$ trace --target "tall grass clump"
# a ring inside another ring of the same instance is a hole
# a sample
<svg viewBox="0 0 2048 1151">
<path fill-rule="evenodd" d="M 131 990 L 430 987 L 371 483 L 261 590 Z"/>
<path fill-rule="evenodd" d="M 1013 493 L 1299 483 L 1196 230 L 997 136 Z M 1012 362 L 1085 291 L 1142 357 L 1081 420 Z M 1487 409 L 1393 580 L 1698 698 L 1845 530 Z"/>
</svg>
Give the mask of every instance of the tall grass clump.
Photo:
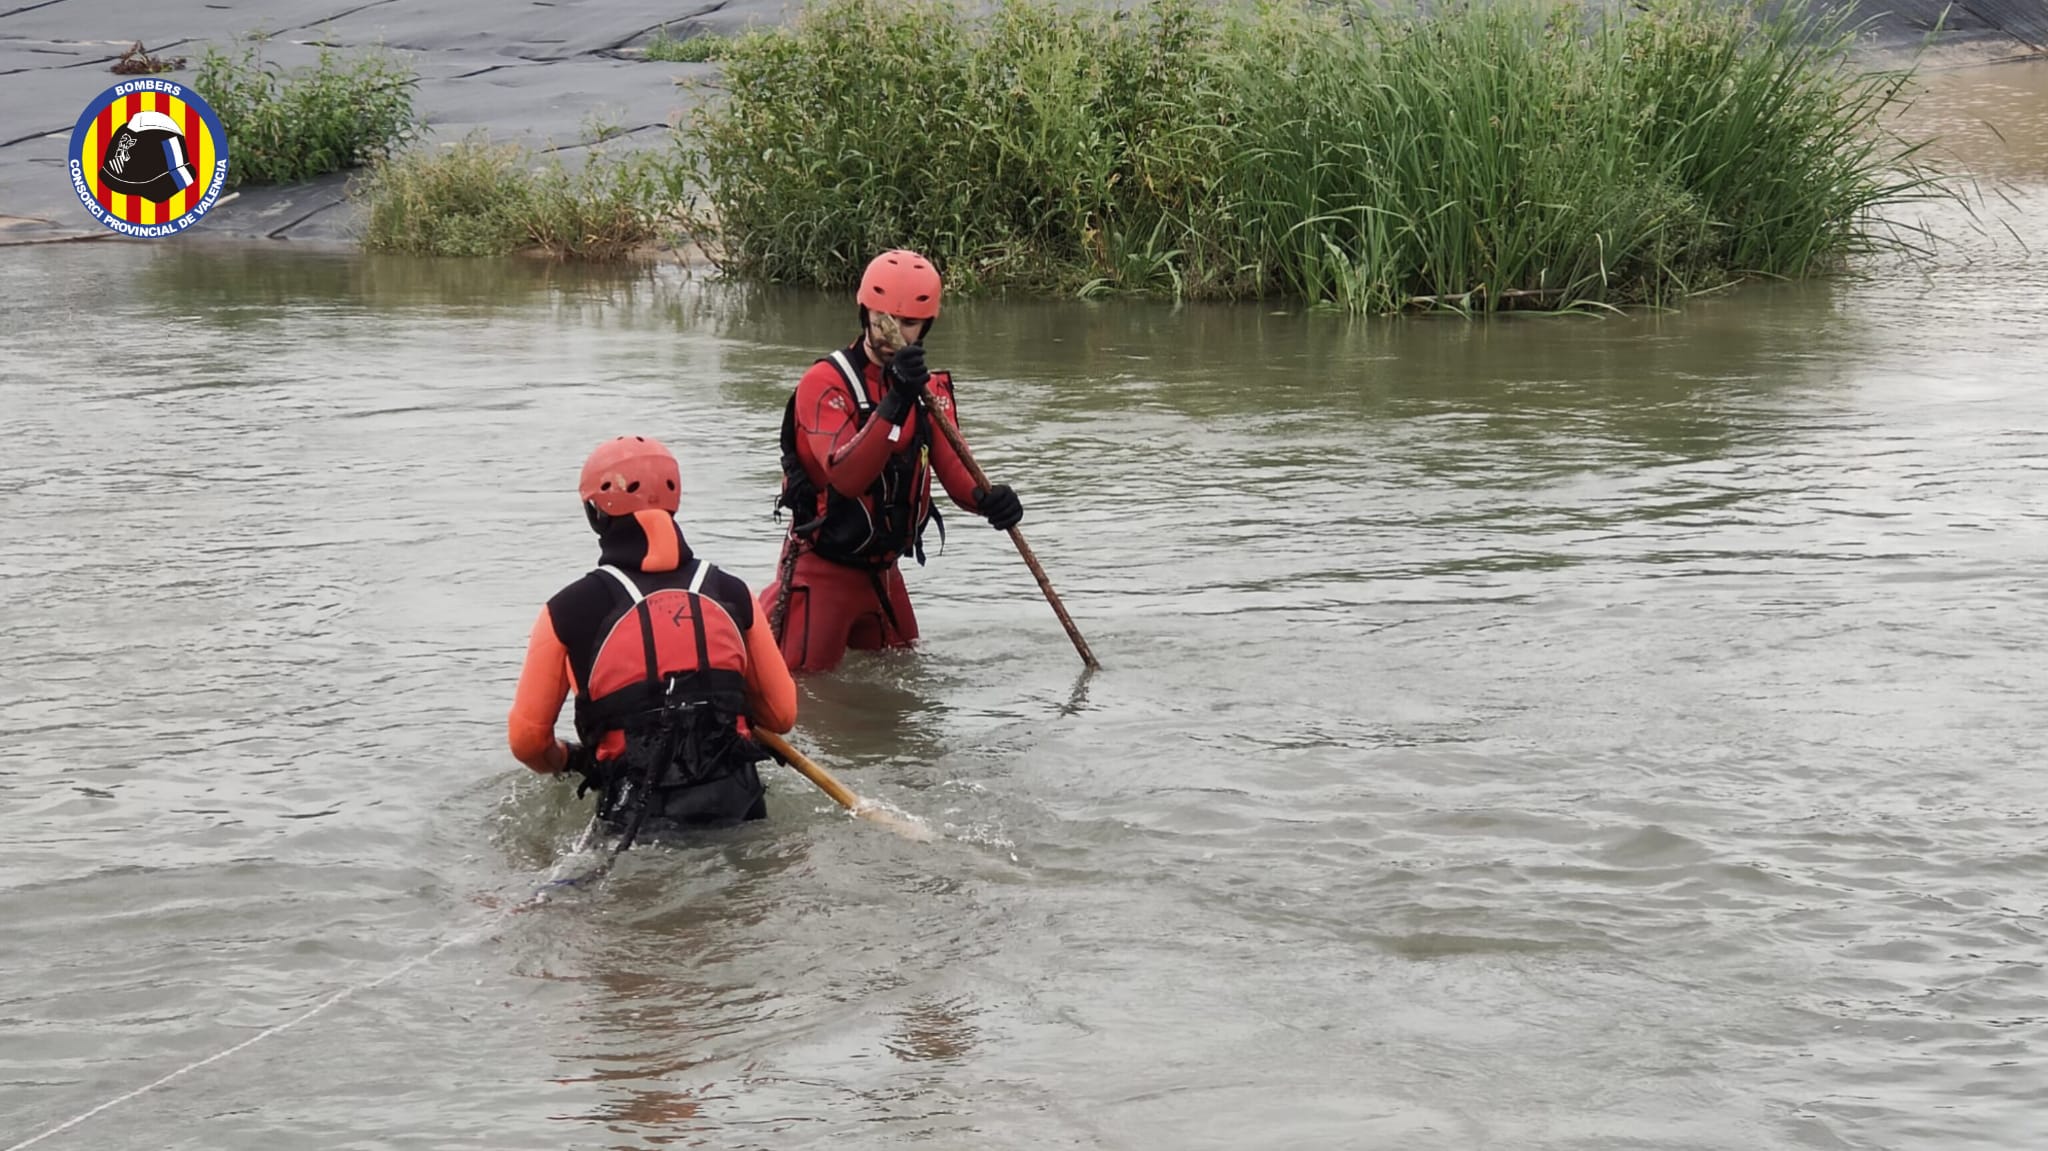
<svg viewBox="0 0 2048 1151">
<path fill-rule="evenodd" d="M 624 259 L 646 246 L 674 241 L 685 231 L 682 203 L 685 179 L 668 154 L 632 150 L 618 156 L 595 150 L 581 168 L 571 171 L 556 160 L 541 164 L 525 147 L 493 144 L 479 134 L 437 150 L 414 150 L 375 163 L 350 192 L 365 204 L 362 244 L 369 251 L 452 256 L 501 256 L 528 249 L 564 259 L 600 261 Z"/>
<path fill-rule="evenodd" d="M 724 98 L 702 105 L 684 131 L 684 161 L 698 172 L 719 233 L 714 257 L 733 275 L 830 286 L 849 284 L 875 250 L 906 244 L 935 256 L 958 285 L 1060 291 L 1161 291 L 1188 298 L 1293 297 L 1371 312 L 1423 304 L 1478 308 L 1655 303 L 1752 275 L 1797 277 L 1833 269 L 1858 252 L 1902 242 L 1882 216 L 1887 206 L 1939 193 L 1938 179 L 1885 123 L 1911 73 L 1851 66 L 1855 30 L 1843 15 L 1724 6 L 1714 0 L 1650 0 L 1646 8 L 1559 0 L 1484 0 L 1423 13 L 1362 3 L 1267 0 L 1252 8 L 1157 0 L 1115 11 L 1036 0 L 1001 0 L 983 16 L 938 1 L 815 0 L 786 32 L 737 41 L 724 53 Z"/>
<path fill-rule="evenodd" d="M 643 49 L 644 58 L 652 61 L 694 63 L 710 62 L 721 58 L 730 39 L 713 35 L 701 35 L 683 38 L 671 38 L 665 23 Z"/>
<path fill-rule="evenodd" d="M 216 111 L 229 138 L 230 184 L 273 184 L 297 182 L 363 165 L 387 154 L 418 127 L 411 97 L 418 78 L 411 69 L 381 50 L 346 57 L 324 48 L 313 66 L 289 72 L 263 60 L 259 45 L 249 44 L 234 53 L 208 47 L 192 85 Z"/>
</svg>

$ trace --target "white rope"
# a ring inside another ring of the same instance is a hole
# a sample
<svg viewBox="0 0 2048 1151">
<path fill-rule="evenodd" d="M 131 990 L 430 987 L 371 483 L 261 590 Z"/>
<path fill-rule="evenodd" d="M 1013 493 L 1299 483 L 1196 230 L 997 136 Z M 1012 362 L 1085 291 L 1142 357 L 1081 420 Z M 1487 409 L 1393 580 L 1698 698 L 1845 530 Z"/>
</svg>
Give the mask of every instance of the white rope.
<svg viewBox="0 0 2048 1151">
<path fill-rule="evenodd" d="M 370 982 L 348 986 L 328 996 L 296 1017 L 258 1033 L 230 1047 L 179 1068 L 150 1083 L 102 1103 L 74 1117 L 3 1150 L 20 1151 L 70 1129 L 114 1107 L 148 1093 L 188 1073 L 227 1058 L 266 1039 L 300 1025 L 359 992 L 373 990 L 422 965 L 454 945 L 482 937 L 501 924 L 509 916 L 543 901 L 556 887 L 581 881 L 564 881 L 561 876 L 594 838 L 598 822 L 593 819 L 569 854 L 551 872 L 548 880 L 525 901 L 507 908 L 475 930 L 448 939 Z"/>
</svg>

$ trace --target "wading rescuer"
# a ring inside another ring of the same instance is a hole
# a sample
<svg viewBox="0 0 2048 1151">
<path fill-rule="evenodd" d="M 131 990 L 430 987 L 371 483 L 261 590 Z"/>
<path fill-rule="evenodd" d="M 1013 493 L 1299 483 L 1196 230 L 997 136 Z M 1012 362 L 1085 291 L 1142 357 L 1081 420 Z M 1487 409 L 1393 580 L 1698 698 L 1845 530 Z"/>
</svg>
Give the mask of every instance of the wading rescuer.
<svg viewBox="0 0 2048 1151">
<path fill-rule="evenodd" d="M 765 817 L 764 788 L 755 765 L 771 756 L 751 739 L 751 724 L 782 734 L 793 728 L 797 707 L 796 687 L 745 583 L 693 554 L 677 523 L 681 482 L 677 461 L 662 444 L 642 436 L 622 436 L 598 446 L 583 466 L 578 487 L 585 516 L 599 538 L 601 564 L 547 601 L 533 627 L 507 728 L 512 754 L 537 773 L 577 772 L 584 780 L 577 793 L 598 789 L 598 816 L 630 839 L 642 831 L 728 826 Z M 574 694 L 576 742 L 563 743 L 553 733 L 563 699 Z"/>
<path fill-rule="evenodd" d="M 802 377 L 785 411 L 781 436 L 783 488 L 777 505 L 793 512 L 775 583 L 762 593 L 757 607 L 769 617 L 787 667 L 804 672 L 835 668 L 849 647 L 860 650 L 910 646 L 918 637 L 917 622 L 897 563 L 906 554 L 924 564 L 923 533 L 936 518 L 943 541 L 944 524 L 933 503 L 932 476 L 935 471 L 952 502 L 1005 531 L 1022 520 L 1022 503 L 1008 485 L 980 489 L 946 437 L 934 434 L 922 394 L 928 382 L 939 417 L 958 427 L 950 373 L 927 370 L 923 342 L 940 310 L 942 279 L 931 263 L 915 252 L 898 249 L 879 254 L 866 268 L 856 293 L 861 334 L 852 344 L 817 360 Z"/>
</svg>

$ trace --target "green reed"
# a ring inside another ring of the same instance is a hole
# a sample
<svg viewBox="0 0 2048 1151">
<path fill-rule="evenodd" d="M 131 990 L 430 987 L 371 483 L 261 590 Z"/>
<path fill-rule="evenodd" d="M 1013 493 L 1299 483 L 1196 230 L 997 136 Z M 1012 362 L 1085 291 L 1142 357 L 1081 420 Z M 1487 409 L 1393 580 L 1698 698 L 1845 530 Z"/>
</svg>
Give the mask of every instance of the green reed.
<svg viewBox="0 0 2048 1151">
<path fill-rule="evenodd" d="M 700 181 L 714 256 L 729 273 L 771 281 L 845 286 L 876 250 L 911 245 L 932 255 L 961 289 L 1164 293 L 1186 298 L 1288 297 L 1375 313 L 1419 305 L 1479 309 L 1654 304 L 1751 276 L 1802 276 L 1836 270 L 1857 253 L 1909 244 L 1886 209 L 1946 193 L 1941 180 L 1888 125 L 1912 73 L 1857 65 L 1847 15 L 1729 6 L 1709 0 L 1651 0 L 1649 8 L 1512 0 L 1390 11 L 1355 2 L 1222 7 L 1158 0 L 1120 11 L 1009 0 L 978 16 L 939 1 L 815 0 L 787 30 L 735 40 L 725 52 L 720 94 L 700 106 L 682 132 L 682 162 Z"/>
<path fill-rule="evenodd" d="M 678 242 L 689 226 L 683 206 L 686 179 L 669 154 L 656 150 L 591 151 L 583 165 L 573 170 L 554 159 L 543 161 L 524 146 L 492 144 L 479 133 L 437 148 L 417 148 L 375 163 L 350 191 L 366 205 L 361 239 L 366 250 L 426 255 L 493 256 L 527 250 L 569 260 L 606 261 L 634 258 L 650 247 Z"/>
</svg>

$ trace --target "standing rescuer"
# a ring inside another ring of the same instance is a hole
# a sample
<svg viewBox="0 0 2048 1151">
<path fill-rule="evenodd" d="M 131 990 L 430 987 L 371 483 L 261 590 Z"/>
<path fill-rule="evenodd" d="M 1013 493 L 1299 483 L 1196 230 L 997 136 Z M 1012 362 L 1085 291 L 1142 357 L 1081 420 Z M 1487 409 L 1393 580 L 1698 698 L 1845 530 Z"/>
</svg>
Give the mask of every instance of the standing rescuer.
<svg viewBox="0 0 2048 1151">
<path fill-rule="evenodd" d="M 585 517 L 599 537 L 601 565 L 552 596 L 534 624 L 507 725 L 512 755 L 538 773 L 579 772 L 585 789 L 599 789 L 598 814 L 616 830 L 728 826 L 765 817 L 764 788 L 755 765 L 770 756 L 750 738 L 751 724 L 783 734 L 795 726 L 796 687 L 745 583 L 693 554 L 675 518 L 680 498 L 679 468 L 671 452 L 650 437 L 621 436 L 597 447 L 582 468 L 579 486 Z M 577 742 L 563 743 L 553 734 L 562 701 L 574 695 Z"/>
<path fill-rule="evenodd" d="M 861 334 L 853 343 L 817 360 L 803 375 L 786 409 L 781 436 L 783 489 L 777 506 L 791 509 L 794 521 L 785 539 L 778 579 L 760 596 L 759 610 L 770 617 L 784 662 L 791 670 L 822 671 L 836 667 L 846 651 L 911 646 L 919 629 L 897 562 L 906 553 L 924 564 L 924 528 L 939 516 L 931 495 L 934 470 L 953 502 L 1004 531 L 1022 521 L 1022 502 L 1007 484 L 981 489 L 945 437 L 934 435 L 928 421 L 939 417 L 958 427 L 951 374 L 927 370 L 923 342 L 940 310 L 943 281 L 931 263 L 915 252 L 899 249 L 882 253 L 867 265 L 857 292 Z M 906 343 L 898 349 L 878 326 L 877 315 L 892 316 Z M 937 413 L 919 402 L 928 382 Z"/>
</svg>

